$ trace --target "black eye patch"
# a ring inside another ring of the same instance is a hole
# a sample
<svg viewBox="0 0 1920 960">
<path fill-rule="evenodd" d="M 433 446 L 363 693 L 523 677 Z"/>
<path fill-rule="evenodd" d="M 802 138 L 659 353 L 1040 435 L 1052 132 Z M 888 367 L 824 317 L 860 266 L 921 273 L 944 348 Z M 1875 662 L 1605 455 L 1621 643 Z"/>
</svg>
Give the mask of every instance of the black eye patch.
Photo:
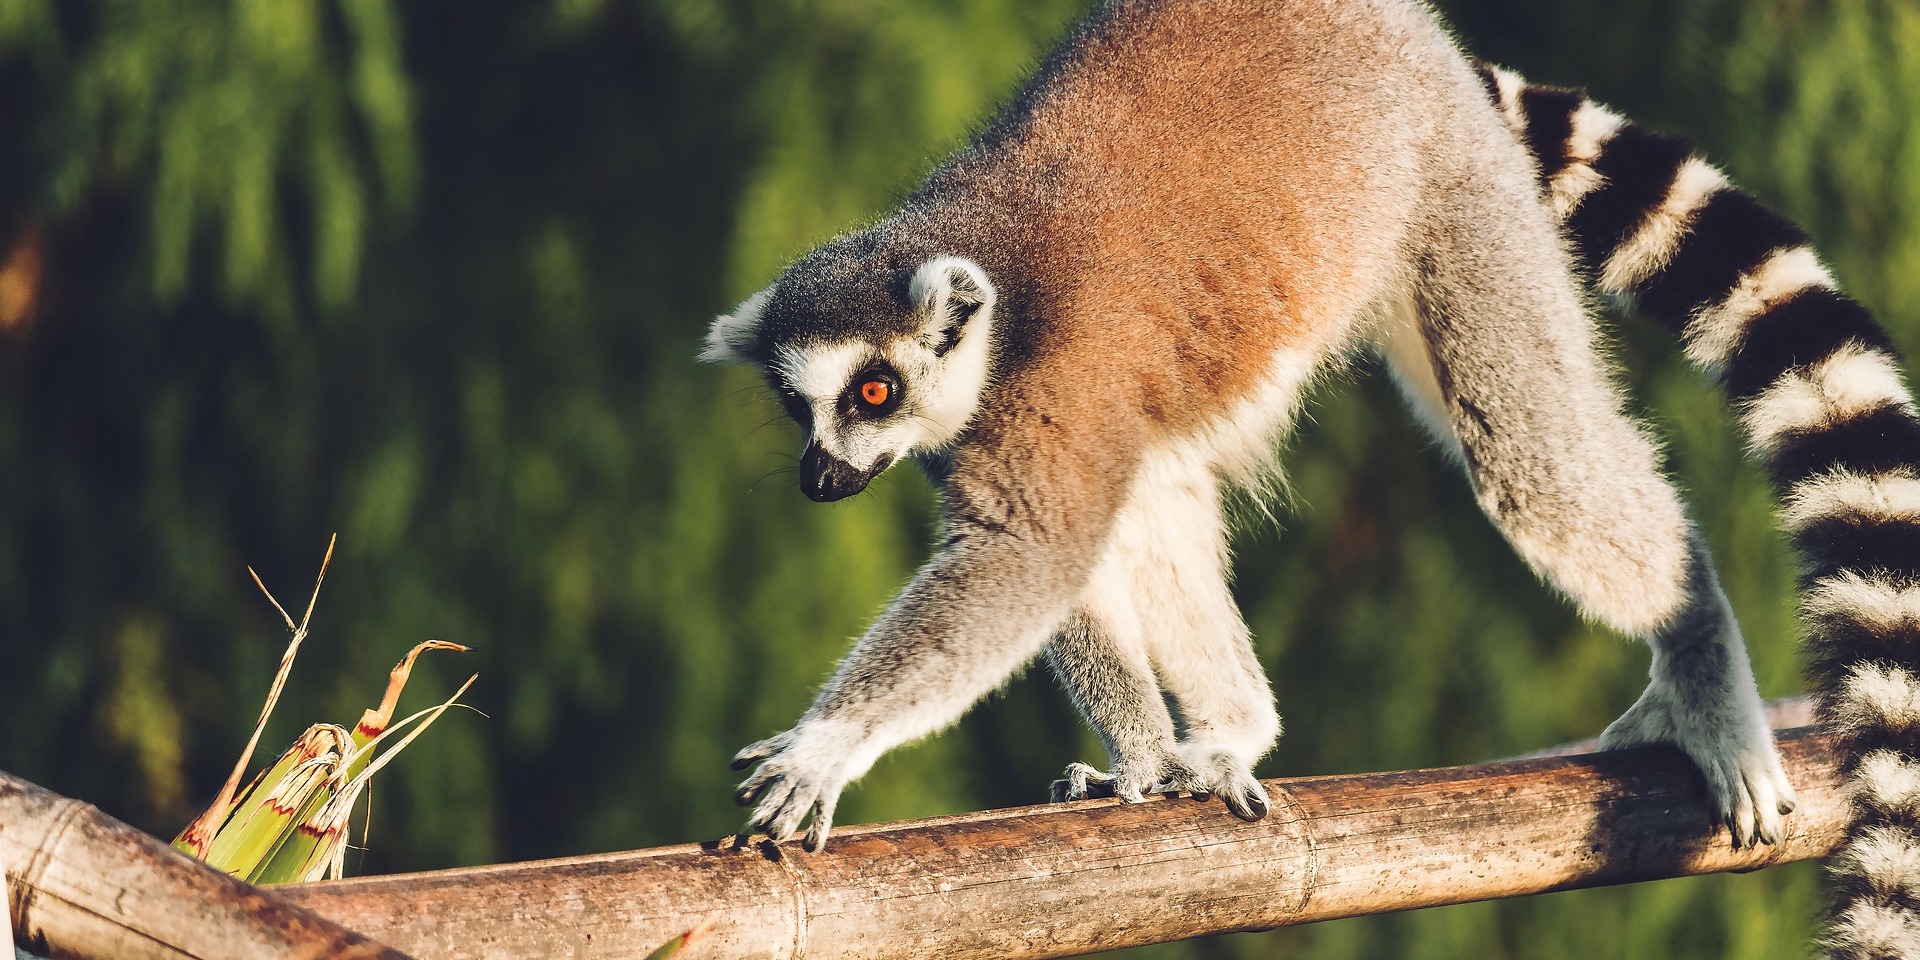
<svg viewBox="0 0 1920 960">
<path fill-rule="evenodd" d="M 812 415 L 812 411 L 799 393 L 783 382 L 774 379 L 770 384 L 787 415 L 803 428 L 810 428 Z"/>
</svg>

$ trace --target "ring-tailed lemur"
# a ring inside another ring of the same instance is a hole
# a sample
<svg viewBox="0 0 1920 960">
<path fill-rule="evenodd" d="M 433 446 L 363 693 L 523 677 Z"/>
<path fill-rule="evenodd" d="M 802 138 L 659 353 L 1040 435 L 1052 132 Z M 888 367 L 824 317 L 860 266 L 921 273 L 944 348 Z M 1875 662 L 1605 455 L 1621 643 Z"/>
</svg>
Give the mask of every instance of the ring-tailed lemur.
<svg viewBox="0 0 1920 960">
<path fill-rule="evenodd" d="M 1671 742 L 1695 761 L 1735 846 L 1775 840 L 1795 800 L 1773 750 L 1739 632 L 1707 556 L 1642 429 L 1622 413 L 1583 300 L 1582 276 L 1682 331 L 1688 355 L 1724 380 L 1759 451 L 1788 491 L 1784 520 L 1812 561 L 1808 607 L 1829 719 L 1844 729 L 1862 815 L 1836 865 L 1843 887 L 1834 940 L 1841 954 L 1920 956 L 1910 905 L 1920 773 L 1912 764 L 1920 690 L 1907 643 L 1920 630 L 1920 428 L 1886 335 L 1834 285 L 1797 230 L 1736 190 L 1679 142 L 1639 129 L 1572 92 L 1539 89 L 1469 63 L 1417 0 L 1146 0 L 1105 5 L 1074 31 L 998 118 L 883 221 L 819 247 L 710 328 L 703 359 L 757 364 L 808 436 L 800 483 L 816 501 L 851 496 L 897 459 L 915 458 L 941 488 L 944 528 L 934 556 L 860 640 L 795 727 L 738 753 L 752 826 L 784 841 L 811 815 L 807 847 L 824 844 L 840 791 L 890 748 L 943 728 L 1032 658 L 1043 654 L 1109 750 L 1108 772 L 1074 763 L 1054 789 L 1060 799 L 1174 789 L 1217 794 L 1242 818 L 1264 816 L 1268 800 L 1251 769 L 1280 731 L 1272 695 L 1227 587 L 1224 489 L 1260 483 L 1306 383 L 1359 346 L 1377 345 L 1420 418 L 1467 474 L 1480 505 L 1525 560 L 1594 619 L 1648 641 L 1655 652 L 1649 689 L 1601 738 L 1604 745 Z"/>
</svg>

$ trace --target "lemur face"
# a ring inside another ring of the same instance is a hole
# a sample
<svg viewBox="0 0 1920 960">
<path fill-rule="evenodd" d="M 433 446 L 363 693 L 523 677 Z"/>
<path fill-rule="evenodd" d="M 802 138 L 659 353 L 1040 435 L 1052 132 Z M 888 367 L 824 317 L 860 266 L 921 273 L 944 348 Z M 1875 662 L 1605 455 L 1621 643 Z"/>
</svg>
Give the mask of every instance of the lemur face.
<svg viewBox="0 0 1920 960">
<path fill-rule="evenodd" d="M 838 258 L 840 283 L 821 283 L 821 265 L 809 262 L 837 249 L 833 244 L 792 268 L 786 277 L 713 322 L 701 359 L 759 365 L 789 415 L 809 434 L 801 462 L 801 488 L 810 499 L 824 503 L 857 494 L 887 467 L 911 454 L 938 450 L 952 444 L 972 419 L 987 379 L 994 289 L 979 265 L 960 257 L 936 257 L 920 264 L 903 283 L 888 278 L 892 271 Z M 797 275 L 813 278 L 807 283 L 790 282 Z"/>
<path fill-rule="evenodd" d="M 921 395 L 931 385 L 924 351 L 908 340 L 882 344 L 848 341 L 812 347 L 780 347 L 768 376 L 791 417 L 808 432 L 808 442 L 801 460 L 801 487 L 809 498 L 822 502 L 840 499 L 862 491 L 872 478 L 928 440 Z"/>
</svg>

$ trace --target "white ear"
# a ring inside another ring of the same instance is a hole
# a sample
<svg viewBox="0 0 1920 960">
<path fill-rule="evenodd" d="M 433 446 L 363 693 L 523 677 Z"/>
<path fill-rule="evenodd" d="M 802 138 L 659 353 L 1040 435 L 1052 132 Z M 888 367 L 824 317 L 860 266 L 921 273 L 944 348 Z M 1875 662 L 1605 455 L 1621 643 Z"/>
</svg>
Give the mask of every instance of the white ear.
<svg viewBox="0 0 1920 960">
<path fill-rule="evenodd" d="M 756 333 L 765 307 L 771 296 L 771 286 L 756 293 L 743 302 L 731 313 L 716 317 L 710 327 L 698 358 L 701 362 L 722 363 L 748 363 L 751 359 L 743 352 Z"/>
<path fill-rule="evenodd" d="M 971 260 L 956 256 L 941 256 L 928 261 L 917 269 L 909 285 L 909 296 L 925 313 L 921 339 L 936 356 L 944 356 L 958 344 L 977 318 L 985 319 L 997 298 L 995 289 L 982 268 Z"/>
<path fill-rule="evenodd" d="M 911 380 L 918 389 L 911 394 L 916 421 L 928 434 L 915 448 L 920 450 L 937 449 L 951 443 L 973 418 L 990 375 L 996 291 L 980 265 L 962 257 L 944 256 L 927 261 L 915 272 L 908 291 L 921 313 L 921 331 L 915 339 L 926 352 L 910 351 L 917 369 Z"/>
</svg>

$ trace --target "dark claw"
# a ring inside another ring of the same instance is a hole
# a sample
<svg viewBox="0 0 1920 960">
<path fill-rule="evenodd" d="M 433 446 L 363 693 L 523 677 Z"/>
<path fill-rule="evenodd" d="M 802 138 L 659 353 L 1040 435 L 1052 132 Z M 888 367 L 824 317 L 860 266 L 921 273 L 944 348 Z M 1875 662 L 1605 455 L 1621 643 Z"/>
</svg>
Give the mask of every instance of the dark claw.
<svg viewBox="0 0 1920 960">
<path fill-rule="evenodd" d="M 734 794 L 734 799 L 739 806 L 749 806 L 758 800 L 772 780 L 750 780 L 739 787 Z"/>
<path fill-rule="evenodd" d="M 1231 793 L 1223 794 L 1223 799 L 1232 813 L 1241 820 L 1248 822 L 1255 822 L 1265 818 L 1270 810 L 1263 791 L 1259 794 L 1251 793 L 1240 795 Z"/>
<path fill-rule="evenodd" d="M 738 752 L 731 762 L 731 769 L 741 770 L 754 763 L 768 758 L 779 752 L 786 740 L 786 735 L 774 738 L 749 745 Z"/>
<path fill-rule="evenodd" d="M 1781 799 L 1777 804 L 1777 810 L 1783 816 L 1792 814 L 1797 807 L 1796 801 L 1792 799 Z"/>
<path fill-rule="evenodd" d="M 1066 777 L 1053 781 L 1050 787 L 1050 796 L 1053 802 L 1064 802 L 1074 799 L 1110 798 L 1118 796 L 1119 779 L 1114 775 L 1098 771 L 1081 764 L 1069 764 Z M 1076 780 L 1080 780 L 1084 794 L 1077 798 L 1069 796 Z"/>
<path fill-rule="evenodd" d="M 772 755 L 775 751 L 760 744 L 756 744 L 740 751 L 731 762 L 730 767 L 735 770 L 741 770 Z"/>
</svg>

